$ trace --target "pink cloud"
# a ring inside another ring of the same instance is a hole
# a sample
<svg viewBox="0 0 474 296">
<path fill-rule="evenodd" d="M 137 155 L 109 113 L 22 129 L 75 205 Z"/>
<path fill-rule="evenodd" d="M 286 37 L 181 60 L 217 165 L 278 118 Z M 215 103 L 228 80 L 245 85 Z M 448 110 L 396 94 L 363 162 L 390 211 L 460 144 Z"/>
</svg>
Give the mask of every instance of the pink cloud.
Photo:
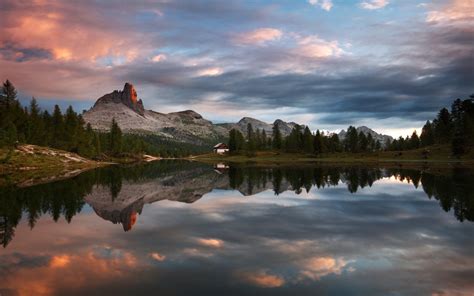
<svg viewBox="0 0 474 296">
<path fill-rule="evenodd" d="M 224 243 L 222 240 L 210 238 L 201 238 L 197 240 L 198 243 L 204 246 L 215 248 L 219 248 L 223 247 Z"/>
<path fill-rule="evenodd" d="M 332 0 L 308 0 L 308 3 L 314 6 L 319 6 L 323 9 L 327 11 L 330 11 L 333 6 Z"/>
<path fill-rule="evenodd" d="M 260 28 L 249 32 L 245 32 L 238 35 L 235 39 L 236 43 L 243 44 L 263 44 L 267 42 L 277 40 L 281 38 L 283 34 L 280 30 L 272 28 Z"/>
<path fill-rule="evenodd" d="M 365 9 L 371 10 L 375 10 L 380 9 L 388 5 L 390 1 L 386 0 L 371 0 L 369 1 L 365 1 L 360 3 L 360 6 Z"/>
<path fill-rule="evenodd" d="M 440 22 L 438 23 L 457 21 L 466 20 L 470 20 L 471 22 L 474 18 L 474 1 L 468 0 L 452 0 L 449 4 L 445 6 L 441 9 L 428 12 L 426 19 L 427 22 Z"/>
<path fill-rule="evenodd" d="M 53 59 L 63 61 L 73 61 L 94 62 L 103 57 L 120 57 L 128 61 L 132 61 L 138 57 L 142 51 L 147 50 L 147 44 L 135 39 L 141 35 L 135 34 L 130 34 L 126 27 L 100 15 L 100 12 L 86 5 L 74 2 L 68 2 L 53 0 L 46 1 L 26 2 L 17 3 L 10 9 L 0 13 L 0 17 L 4 23 L 0 29 L 0 47 L 9 44 L 19 48 L 35 48 L 49 51 Z"/>
<path fill-rule="evenodd" d="M 338 41 L 327 41 L 316 36 L 308 36 L 306 37 L 298 38 L 298 46 L 295 51 L 298 54 L 306 57 L 313 58 L 322 58 L 334 56 L 339 56 L 344 52 L 339 46 Z"/>
<path fill-rule="evenodd" d="M 285 279 L 281 276 L 269 274 L 267 271 L 263 271 L 248 272 L 244 272 L 238 273 L 238 277 L 244 281 L 253 285 L 264 288 L 274 288 L 283 286 L 285 283 Z"/>
</svg>

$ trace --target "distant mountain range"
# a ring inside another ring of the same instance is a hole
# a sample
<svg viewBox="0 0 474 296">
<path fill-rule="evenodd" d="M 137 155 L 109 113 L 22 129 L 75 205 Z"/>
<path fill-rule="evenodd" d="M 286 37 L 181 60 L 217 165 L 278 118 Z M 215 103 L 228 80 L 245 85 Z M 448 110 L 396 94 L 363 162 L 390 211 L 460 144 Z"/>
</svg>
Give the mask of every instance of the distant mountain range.
<svg viewBox="0 0 474 296">
<path fill-rule="evenodd" d="M 372 138 L 377 141 L 378 140 L 381 144 L 383 148 L 388 142 L 389 141 L 393 141 L 392 137 L 388 135 L 380 134 L 369 128 L 365 126 L 360 126 L 356 128 L 356 129 L 358 133 L 362 132 L 365 135 L 371 134 Z M 345 130 L 341 130 L 341 131 L 338 135 L 338 136 L 341 141 L 345 139 L 347 133 Z"/>
<path fill-rule="evenodd" d="M 91 109 L 85 112 L 83 116 L 86 123 L 90 123 L 94 129 L 99 130 L 106 131 L 110 129 L 112 118 L 114 118 L 120 127 L 125 133 L 148 134 L 154 134 L 174 141 L 190 143 L 198 145 L 220 141 L 227 138 L 229 131 L 234 128 L 239 130 L 246 135 L 248 123 L 252 124 L 254 130 L 258 129 L 265 130 L 266 134 L 270 137 L 274 125 L 278 125 L 283 136 L 288 136 L 293 128 L 298 123 L 292 122 L 288 122 L 278 119 L 271 124 L 253 118 L 245 117 L 236 123 L 226 123 L 214 124 L 209 120 L 205 119 L 199 114 L 192 110 L 168 113 L 167 114 L 145 109 L 142 100 L 138 98 L 137 92 L 132 84 L 126 83 L 122 91 L 116 90 L 99 98 Z M 380 134 L 365 126 L 359 126 L 356 131 L 366 134 L 371 134 L 373 138 L 380 141 L 382 145 L 394 139 L 391 136 Z M 346 131 L 342 130 L 338 135 L 341 140 L 345 139 Z"/>
<path fill-rule="evenodd" d="M 264 129 L 268 135 L 271 135 L 274 123 L 278 126 L 283 136 L 288 135 L 296 124 L 293 122 L 287 122 L 277 119 L 272 125 L 253 118 L 245 117 L 236 123 L 228 123 L 214 124 L 210 121 L 205 119 L 199 114 L 192 110 L 168 113 L 167 114 L 145 109 L 142 100 L 138 98 L 137 92 L 132 84 L 126 83 L 122 91 L 116 90 L 99 98 L 91 109 L 85 112 L 83 116 L 86 123 L 90 123 L 94 129 L 99 130 L 106 131 L 110 129 L 112 118 L 114 118 L 120 127 L 125 133 L 148 134 L 153 134 L 173 140 L 201 145 L 209 142 L 222 140 L 228 136 L 228 132 L 233 128 L 239 129 L 244 135 L 247 130 L 247 124 L 251 123 L 254 129 Z"/>
</svg>

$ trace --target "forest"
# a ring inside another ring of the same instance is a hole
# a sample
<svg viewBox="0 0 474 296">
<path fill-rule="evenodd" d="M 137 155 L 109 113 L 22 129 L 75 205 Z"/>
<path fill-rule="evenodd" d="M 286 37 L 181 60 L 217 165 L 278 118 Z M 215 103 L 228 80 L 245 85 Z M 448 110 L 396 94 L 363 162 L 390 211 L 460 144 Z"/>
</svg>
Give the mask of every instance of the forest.
<svg viewBox="0 0 474 296">
<path fill-rule="evenodd" d="M 41 110 L 34 96 L 28 107 L 23 107 L 17 98 L 17 90 L 10 81 L 6 79 L 2 88 L 3 95 L 0 95 L 0 147 L 13 147 L 17 144 L 25 143 L 54 148 L 76 153 L 85 157 L 102 160 L 111 157 L 126 157 L 145 154 L 167 157 L 180 157 L 195 153 L 202 153 L 207 151 L 207 147 L 184 143 L 177 143 L 156 135 L 146 135 L 124 134 L 113 119 L 111 123 L 110 132 L 104 132 L 93 130 L 90 124 L 86 124 L 81 116 L 70 105 L 64 113 L 57 104 L 55 105 L 52 114 L 46 110 Z"/>
<path fill-rule="evenodd" d="M 199 145 L 172 141 L 156 135 L 124 134 L 113 119 L 111 123 L 110 132 L 94 131 L 70 105 L 64 113 L 57 104 L 52 113 L 41 109 L 33 96 L 28 107 L 23 107 L 17 98 L 17 91 L 11 81 L 5 80 L 2 89 L 3 95 L 0 95 L 0 147 L 13 147 L 17 144 L 25 143 L 65 150 L 93 159 L 105 159 L 109 157 L 120 157 L 147 154 L 165 157 L 180 157 L 208 152 L 214 143 L 207 143 Z M 474 94 L 467 99 L 456 99 L 452 104 L 450 109 L 442 108 L 434 119 L 425 123 L 419 136 L 415 130 L 411 136 L 401 137 L 385 144 L 373 138 L 371 134 L 358 133 L 354 126 L 349 126 L 346 137 L 341 140 L 337 134 L 326 134 L 318 130 L 314 133 L 306 126 L 296 125 L 288 136 L 284 137 L 276 124 L 271 135 L 267 135 L 265 130 L 253 129 L 252 124 L 248 125 L 245 135 L 237 129 L 230 130 L 228 140 L 230 153 L 254 156 L 256 151 L 269 150 L 311 154 L 346 152 L 350 153 L 373 152 L 383 150 L 400 151 L 424 148 L 437 144 L 450 144 L 452 155 L 460 156 L 468 152 L 474 145 Z"/>
<path fill-rule="evenodd" d="M 468 152 L 474 145 L 474 94 L 467 100 L 456 99 L 452 104 L 450 112 L 447 108 L 442 108 L 434 119 L 425 123 L 420 136 L 414 131 L 411 136 L 401 137 L 390 142 L 383 143 L 373 138 L 371 134 L 358 133 L 354 126 L 349 126 L 346 137 L 341 140 L 337 134 L 325 134 L 317 130 L 315 134 L 307 127 L 296 125 L 287 137 L 283 137 L 277 125 L 273 127 L 272 136 L 267 136 L 265 130 L 253 129 L 252 125 L 248 124 L 245 136 L 238 129 L 232 129 L 229 133 L 229 149 L 231 154 L 245 154 L 249 156 L 254 156 L 256 151 L 267 150 L 283 151 L 291 153 L 299 153 L 314 154 L 344 152 L 352 153 L 367 152 L 374 152 L 382 150 L 395 151 L 401 151 L 425 148 L 437 144 L 450 144 L 452 155 L 460 156 Z"/>
<path fill-rule="evenodd" d="M 261 168 L 241 166 L 232 166 L 224 171 L 227 181 L 228 189 L 243 190 L 245 195 L 252 195 L 264 189 L 273 189 L 275 196 L 289 190 L 299 194 L 304 191 L 308 192 L 312 187 L 321 188 L 336 186 L 342 182 L 346 185 L 349 192 L 354 193 L 361 189 L 372 186 L 376 181 L 388 176 L 393 176 L 401 182 L 408 182 L 417 188 L 421 187 L 428 198 L 438 200 L 441 208 L 447 212 L 451 210 L 458 221 L 474 221 L 474 186 L 472 182 L 473 175 L 469 170 L 455 169 L 445 175 L 433 174 L 416 170 L 394 168 L 390 169 L 353 167 L 289 167 Z M 111 166 L 89 171 L 74 178 L 25 188 L 7 187 L 0 188 L 0 244 L 6 247 L 14 237 L 16 227 L 24 214 L 30 229 L 34 228 L 37 221 L 43 215 L 49 215 L 56 223 L 62 216 L 69 224 L 86 204 L 83 197 L 93 191 L 98 185 L 107 187 L 110 191 L 113 199 L 119 194 L 123 187 L 123 183 L 142 180 L 153 180 L 178 175 L 183 171 L 198 170 L 212 170 L 212 167 L 201 163 L 184 161 L 180 162 L 163 160 L 158 163 L 151 163 L 141 166 Z M 179 183 L 173 183 L 169 186 L 183 186 Z"/>
</svg>

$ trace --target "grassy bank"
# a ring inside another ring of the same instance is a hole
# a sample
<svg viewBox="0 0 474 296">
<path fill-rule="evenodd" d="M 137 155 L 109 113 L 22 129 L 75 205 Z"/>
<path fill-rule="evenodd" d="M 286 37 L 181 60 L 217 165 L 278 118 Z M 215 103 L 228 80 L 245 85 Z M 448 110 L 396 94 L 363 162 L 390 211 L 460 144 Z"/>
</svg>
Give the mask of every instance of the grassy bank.
<svg viewBox="0 0 474 296">
<path fill-rule="evenodd" d="M 296 163 L 300 164 L 305 163 L 348 164 L 389 165 L 394 165 L 407 167 L 434 166 L 457 166 L 474 167 L 474 148 L 471 152 L 466 154 L 459 158 L 452 157 L 449 145 L 436 145 L 428 148 L 406 151 L 384 151 L 368 153 L 328 153 L 317 155 L 268 151 L 263 151 L 257 152 L 255 156 L 251 157 L 244 154 L 228 155 L 219 155 L 211 153 L 190 157 L 194 160 L 213 163 L 217 162 L 240 163 L 259 163 L 267 165 L 274 163 L 280 163 L 289 164 Z"/>
<path fill-rule="evenodd" d="M 14 149 L 0 149 L 0 186 L 11 184 L 19 186 L 30 186 L 35 184 L 44 183 L 71 177 L 90 169 L 111 164 L 108 162 L 98 162 L 84 158 L 74 153 L 43 147 L 32 145 L 21 145 Z"/>
</svg>

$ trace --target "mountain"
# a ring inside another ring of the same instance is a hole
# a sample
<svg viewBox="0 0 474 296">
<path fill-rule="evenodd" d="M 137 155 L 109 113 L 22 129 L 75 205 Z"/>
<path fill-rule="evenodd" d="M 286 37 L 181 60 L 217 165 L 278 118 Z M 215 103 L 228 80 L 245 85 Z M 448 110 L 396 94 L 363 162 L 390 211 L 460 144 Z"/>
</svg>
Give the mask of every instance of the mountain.
<svg viewBox="0 0 474 296">
<path fill-rule="evenodd" d="M 246 197 L 266 190 L 274 188 L 273 180 L 269 179 L 264 182 L 243 182 L 235 188 L 236 184 L 231 185 L 228 169 L 221 171 L 214 170 L 212 166 L 191 162 L 184 162 L 179 166 L 175 166 L 161 175 L 153 177 L 144 177 L 130 180 L 120 179 L 120 187 L 115 187 L 110 184 L 98 184 L 83 198 L 93 209 L 98 216 L 115 224 L 122 224 L 124 231 L 132 229 L 145 204 L 149 204 L 160 201 L 165 200 L 187 203 L 194 203 L 206 194 L 215 189 L 236 190 Z M 283 177 L 277 191 L 279 193 L 292 189 L 290 182 Z M 114 192 L 112 188 L 119 189 Z"/>
<path fill-rule="evenodd" d="M 271 136 L 273 131 L 273 126 L 276 125 L 278 126 L 282 135 L 285 136 L 289 135 L 294 126 L 298 124 L 291 122 L 286 122 L 278 119 L 272 124 L 267 123 L 260 120 L 249 117 L 244 117 L 236 123 L 231 123 L 217 124 L 218 126 L 222 126 L 228 130 L 233 129 L 237 129 L 245 135 L 247 132 L 247 128 L 248 124 L 252 125 L 254 131 L 258 129 L 265 130 L 267 136 Z M 300 125 L 304 128 L 305 128 L 305 125 Z"/>
<path fill-rule="evenodd" d="M 122 130 L 126 133 L 149 134 L 154 134 L 168 138 L 173 140 L 197 144 L 202 144 L 207 141 L 217 141 L 227 136 L 228 130 L 222 127 L 216 126 L 212 122 L 205 119 L 199 114 L 191 110 L 176 112 L 166 114 L 144 109 L 142 100 L 138 98 L 136 90 L 132 84 L 126 83 L 122 91 L 116 90 L 99 98 L 91 109 L 85 112 L 83 116 L 86 123 L 90 123 L 93 128 L 97 130 L 106 131 L 110 129 L 111 121 L 114 118 Z"/>
<path fill-rule="evenodd" d="M 356 128 L 356 129 L 358 133 L 362 132 L 365 135 L 371 134 L 374 140 L 379 140 L 383 148 L 384 147 L 389 139 L 390 142 L 393 141 L 393 137 L 392 137 L 388 135 L 380 134 L 369 128 L 365 126 L 361 126 Z M 338 136 L 341 141 L 345 139 L 347 133 L 345 130 L 341 130 L 341 131 L 338 135 Z"/>
<path fill-rule="evenodd" d="M 142 100 L 138 98 L 137 92 L 133 85 L 126 82 L 122 91 L 116 90 L 99 98 L 91 109 L 85 112 L 83 116 L 86 123 L 90 123 L 94 129 L 107 132 L 110 128 L 113 117 L 124 133 L 147 134 L 154 134 L 172 140 L 200 145 L 206 145 L 214 142 L 218 142 L 227 137 L 229 132 L 233 127 L 245 134 L 247 130 L 247 124 L 251 123 L 254 129 L 264 129 L 269 137 L 272 133 L 273 124 L 277 124 L 283 136 L 288 135 L 296 124 L 293 122 L 288 123 L 278 119 L 272 124 L 267 123 L 253 118 L 247 117 L 242 118 L 239 122 L 235 123 L 214 124 L 210 121 L 205 119 L 199 114 L 193 110 L 189 110 L 169 113 L 167 114 L 145 109 Z"/>
</svg>

